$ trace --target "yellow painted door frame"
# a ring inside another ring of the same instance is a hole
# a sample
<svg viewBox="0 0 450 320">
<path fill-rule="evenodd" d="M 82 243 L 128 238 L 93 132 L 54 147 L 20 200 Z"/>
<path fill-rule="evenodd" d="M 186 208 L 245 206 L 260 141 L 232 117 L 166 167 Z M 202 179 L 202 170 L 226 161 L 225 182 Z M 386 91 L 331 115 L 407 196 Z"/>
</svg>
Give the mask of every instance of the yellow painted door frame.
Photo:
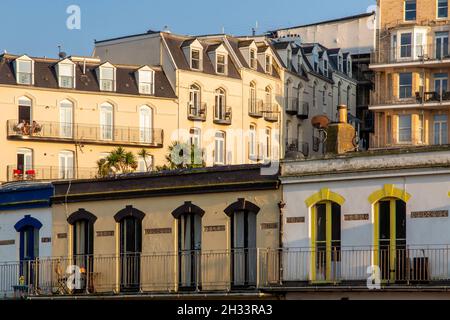
<svg viewBox="0 0 450 320">
<path fill-rule="evenodd" d="M 396 241 L 397 243 L 396 220 L 397 215 L 396 208 L 396 201 L 400 199 L 392 198 L 384 198 L 386 199 L 381 199 L 374 204 L 374 258 L 373 256 L 374 265 L 379 266 L 380 260 L 379 258 L 381 253 L 379 234 L 380 230 L 380 226 L 379 224 L 380 220 L 379 215 L 380 202 L 386 201 L 390 201 L 390 217 L 389 215 L 390 223 L 390 231 L 389 254 L 389 266 L 390 270 L 389 275 L 389 280 L 394 281 L 395 279 L 395 271 L 397 255 L 396 254 Z"/>
<path fill-rule="evenodd" d="M 317 246 L 316 242 L 317 230 L 317 205 L 322 204 L 326 204 L 326 216 L 325 220 L 326 228 L 326 259 L 325 264 L 326 268 L 325 277 L 325 281 L 327 282 L 331 281 L 331 274 L 332 252 L 332 201 L 324 201 L 315 204 L 311 208 L 311 280 L 317 283 L 316 273 Z"/>
</svg>

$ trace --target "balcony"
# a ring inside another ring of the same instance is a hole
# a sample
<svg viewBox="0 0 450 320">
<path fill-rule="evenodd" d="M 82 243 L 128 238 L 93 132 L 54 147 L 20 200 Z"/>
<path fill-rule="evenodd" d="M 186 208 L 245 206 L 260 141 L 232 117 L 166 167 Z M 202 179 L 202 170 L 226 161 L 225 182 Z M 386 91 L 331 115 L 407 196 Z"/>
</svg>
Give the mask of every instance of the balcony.
<svg viewBox="0 0 450 320">
<path fill-rule="evenodd" d="M 391 94 L 379 95 L 372 94 L 372 100 L 370 109 L 388 109 L 394 106 L 401 106 L 405 108 L 417 108 L 432 109 L 436 109 L 447 106 L 450 106 L 450 92 L 444 92 L 441 94 L 435 91 L 427 91 L 422 90 L 414 92 L 414 96 L 403 98 L 398 98 L 400 96 Z"/>
<path fill-rule="evenodd" d="M 159 148 L 163 147 L 163 129 L 158 129 L 99 125 L 81 124 L 76 124 L 56 122 L 36 121 L 36 125 L 27 125 L 19 124 L 18 120 L 7 120 L 7 131 L 8 139 L 15 140 L 21 140 L 71 143 L 80 142 L 92 144 L 106 145 L 137 146 L 154 147 Z"/>
<path fill-rule="evenodd" d="M 278 122 L 279 116 L 278 105 L 277 105 L 273 103 L 264 103 L 263 108 L 264 119 L 269 122 Z"/>
<path fill-rule="evenodd" d="M 371 63 L 370 68 L 374 69 L 387 67 L 384 65 L 389 65 L 389 67 L 402 66 L 416 66 L 433 68 L 450 66 L 450 49 L 448 44 L 444 45 L 433 44 L 431 45 L 420 45 L 418 46 L 406 45 L 377 50 L 371 54 Z"/>
<path fill-rule="evenodd" d="M 286 142 L 286 152 L 297 152 L 303 154 L 303 156 L 308 157 L 309 155 L 309 143 L 307 142 L 300 141 L 300 142 L 296 139 L 288 139 Z"/>
<path fill-rule="evenodd" d="M 187 105 L 187 109 L 188 119 L 191 121 L 206 121 L 207 110 L 207 106 L 206 103 L 196 104 L 194 104 L 190 102 L 189 101 Z"/>
<path fill-rule="evenodd" d="M 29 168 L 22 170 L 18 169 L 18 165 L 7 165 L 7 182 L 18 181 L 48 180 L 51 181 L 71 179 L 92 179 L 97 177 L 98 173 L 98 168 L 78 168 L 77 170 L 71 169 L 62 170 L 60 167 L 54 166 L 33 166 Z"/>
<path fill-rule="evenodd" d="M 215 124 L 224 125 L 231 125 L 232 121 L 232 109 L 231 107 L 227 107 L 222 109 L 224 109 L 225 110 L 220 110 L 220 112 L 216 112 L 219 110 L 216 110 L 213 121 Z"/>
<path fill-rule="evenodd" d="M 293 115 L 297 115 L 299 110 L 299 99 L 297 98 L 290 98 L 290 97 L 286 99 L 286 108 L 285 110 L 287 114 Z"/>
<path fill-rule="evenodd" d="M 249 105 L 248 103 L 249 111 L 249 116 L 256 118 L 259 118 L 263 117 L 263 102 L 264 101 L 260 100 L 249 99 Z"/>
<path fill-rule="evenodd" d="M 417 148 L 429 146 L 441 146 L 448 145 L 448 140 L 446 135 L 440 136 L 434 136 L 431 133 L 429 138 L 425 139 L 423 131 L 415 130 L 411 130 L 411 134 L 408 140 L 409 141 L 400 141 L 396 135 L 388 134 L 389 135 L 375 133 L 370 135 L 370 149 L 390 149 L 409 148 L 413 147 Z"/>
<path fill-rule="evenodd" d="M 179 253 L 130 253 L 117 256 L 109 255 L 97 255 L 50 258 L 3 263 L 0 264 L 0 296 L 6 298 L 14 297 L 14 290 L 19 284 L 19 278 L 23 277 L 22 287 L 26 287 L 26 296 L 35 297 L 62 298 L 75 295 L 96 298 L 103 296 L 134 294 L 143 296 L 157 293 L 176 297 L 179 293 L 228 295 L 231 293 L 240 294 L 244 288 L 247 295 L 253 293 L 256 297 L 260 291 L 268 294 L 311 290 L 328 292 L 331 286 L 336 289 L 345 290 L 370 290 L 367 286 L 368 270 L 376 270 L 382 285 L 380 289 L 393 291 L 418 290 L 447 287 L 450 283 L 450 245 L 414 246 L 404 246 L 388 247 L 361 246 L 349 247 L 334 246 L 329 249 L 324 248 L 240 249 L 202 252 L 198 250 Z M 80 274 L 76 288 L 70 289 L 67 284 L 68 275 L 66 271 L 71 264 L 80 267 Z"/>
<path fill-rule="evenodd" d="M 309 102 L 300 102 L 298 111 L 297 116 L 302 119 L 307 119 L 309 116 Z"/>
</svg>

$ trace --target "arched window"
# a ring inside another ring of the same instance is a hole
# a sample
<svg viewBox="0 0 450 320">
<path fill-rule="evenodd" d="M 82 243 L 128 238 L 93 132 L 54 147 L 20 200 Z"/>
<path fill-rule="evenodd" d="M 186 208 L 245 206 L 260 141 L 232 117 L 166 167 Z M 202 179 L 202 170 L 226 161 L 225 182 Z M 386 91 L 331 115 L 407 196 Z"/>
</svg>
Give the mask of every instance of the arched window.
<svg viewBox="0 0 450 320">
<path fill-rule="evenodd" d="M 73 179 L 74 177 L 74 152 L 72 151 L 67 150 L 59 152 L 59 178 L 62 179 Z"/>
<path fill-rule="evenodd" d="M 272 137 L 271 132 L 271 128 L 267 127 L 265 130 L 265 159 L 271 159 L 272 153 L 271 154 L 272 140 L 271 142 Z"/>
<path fill-rule="evenodd" d="M 215 99 L 214 118 L 217 120 L 225 120 L 226 110 L 226 93 L 224 89 L 220 88 L 216 90 L 215 95 Z"/>
<path fill-rule="evenodd" d="M 327 88 L 326 84 L 323 88 L 323 93 L 322 93 L 323 95 L 322 100 L 323 106 L 326 106 L 327 102 L 326 100 L 327 96 L 326 98 L 327 94 Z"/>
<path fill-rule="evenodd" d="M 192 84 L 190 87 L 189 111 L 189 114 L 197 117 L 200 116 L 201 106 L 201 91 L 200 87 L 196 84 Z"/>
<path fill-rule="evenodd" d="M 369 202 L 373 204 L 374 216 L 374 246 L 378 249 L 374 253 L 374 265 L 379 265 L 382 279 L 393 281 L 406 279 L 408 262 L 407 264 L 408 254 L 406 248 L 406 204 L 409 200 L 411 196 L 402 189 L 398 189 L 393 185 L 385 185 L 382 189 L 375 192 L 369 197 Z M 426 280 L 424 279 L 415 279 L 418 280 Z"/>
<path fill-rule="evenodd" d="M 72 138 L 73 136 L 73 104 L 71 101 L 67 100 L 62 100 L 59 105 L 60 119 L 60 136 L 64 138 Z"/>
<path fill-rule="evenodd" d="M 256 98 L 257 97 L 256 90 L 256 84 L 253 82 L 250 83 L 249 102 L 249 112 L 253 114 L 254 114 L 258 113 L 257 109 L 257 105 Z"/>
<path fill-rule="evenodd" d="M 257 158 L 257 133 L 256 124 L 251 123 L 249 129 L 249 159 L 252 160 L 256 160 Z"/>
<path fill-rule="evenodd" d="M 314 265 L 313 274 L 313 280 L 320 281 L 330 281 L 341 278 L 339 274 L 341 257 L 341 207 L 338 203 L 328 200 L 317 202 L 311 209 L 311 217 L 312 229 L 311 236 L 313 252 L 313 261 Z"/>
<path fill-rule="evenodd" d="M 33 178 L 36 173 L 32 174 L 31 171 L 33 171 L 33 151 L 32 149 L 24 148 L 18 148 L 17 151 L 17 162 L 15 170 L 14 168 L 12 173 L 14 179 L 17 180 Z"/>
<path fill-rule="evenodd" d="M 267 106 L 271 106 L 272 102 L 272 90 L 270 86 L 267 86 L 265 89 L 265 102 Z"/>
<path fill-rule="evenodd" d="M 38 220 L 34 218 L 29 215 L 25 215 L 24 218 L 17 222 L 14 226 L 15 229 L 20 235 L 19 253 L 20 259 L 20 276 L 24 277 L 25 284 L 29 285 L 34 284 L 35 280 L 35 275 L 38 270 L 36 270 L 36 264 L 32 263 L 35 259 L 39 258 L 39 231 L 42 227 L 42 223 Z"/>
<path fill-rule="evenodd" d="M 185 204 L 179 207 L 172 212 L 173 217 L 178 220 L 178 243 L 179 265 L 179 284 L 181 288 L 199 288 L 201 279 L 200 277 L 201 263 L 202 233 L 202 218 L 205 212 L 200 208 L 190 202 L 185 202 Z"/>
<path fill-rule="evenodd" d="M 152 143 L 153 139 L 153 109 L 146 105 L 142 106 L 141 106 L 139 111 L 140 117 L 140 141 L 146 143 Z"/>
<path fill-rule="evenodd" d="M 79 209 L 79 210 L 71 214 L 67 220 L 71 228 L 72 240 L 72 254 L 73 264 L 79 267 L 90 274 L 93 272 L 94 268 L 93 264 L 94 262 L 93 256 L 94 252 L 94 224 L 97 219 L 93 214 L 83 209 Z M 80 288 L 82 292 L 86 289 L 85 284 L 87 283 L 83 282 L 84 287 Z"/>
<path fill-rule="evenodd" d="M 18 123 L 24 123 L 31 124 L 31 117 L 32 101 L 30 98 L 23 96 L 18 99 Z"/>
<path fill-rule="evenodd" d="M 237 201 L 226 208 L 224 211 L 230 218 L 231 222 L 231 239 L 232 257 L 231 266 L 233 285 L 236 286 L 256 285 L 257 256 L 256 252 L 257 244 L 257 215 L 260 210 L 258 206 L 242 198 Z"/>
<path fill-rule="evenodd" d="M 101 139 L 104 140 L 113 140 L 113 106 L 109 103 L 105 103 L 100 106 L 100 123 Z"/>
</svg>

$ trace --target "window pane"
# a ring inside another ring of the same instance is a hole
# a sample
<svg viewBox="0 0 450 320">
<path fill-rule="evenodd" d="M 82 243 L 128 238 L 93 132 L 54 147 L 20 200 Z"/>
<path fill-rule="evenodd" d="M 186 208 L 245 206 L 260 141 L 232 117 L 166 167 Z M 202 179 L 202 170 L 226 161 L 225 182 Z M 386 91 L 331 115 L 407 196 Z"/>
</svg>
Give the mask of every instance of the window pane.
<svg viewBox="0 0 450 320">
<path fill-rule="evenodd" d="M 416 18 L 416 1 L 414 0 L 409 0 L 405 1 L 405 20 L 408 21 L 415 20 Z"/>
<path fill-rule="evenodd" d="M 68 76 L 72 77 L 73 75 L 73 65 L 69 64 L 60 64 L 59 67 L 59 75 L 62 76 Z"/>
<path fill-rule="evenodd" d="M 412 73 L 400 73 L 399 76 L 399 98 L 410 98 L 412 95 Z"/>
<path fill-rule="evenodd" d="M 107 68 L 103 67 L 101 70 L 101 75 L 102 79 L 109 80 L 114 80 L 114 69 L 112 68 Z"/>
<path fill-rule="evenodd" d="M 399 118 L 399 142 L 410 142 L 411 140 L 411 115 L 400 115 Z"/>
<path fill-rule="evenodd" d="M 27 73 L 31 73 L 32 71 L 32 62 L 30 61 L 17 61 L 17 71 L 20 72 Z"/>
<path fill-rule="evenodd" d="M 438 17 L 441 18 L 446 18 L 448 15 L 448 0 L 438 0 Z"/>
<path fill-rule="evenodd" d="M 139 80 L 142 84 L 142 82 L 151 83 L 152 81 L 152 72 L 150 71 L 139 71 Z"/>
</svg>

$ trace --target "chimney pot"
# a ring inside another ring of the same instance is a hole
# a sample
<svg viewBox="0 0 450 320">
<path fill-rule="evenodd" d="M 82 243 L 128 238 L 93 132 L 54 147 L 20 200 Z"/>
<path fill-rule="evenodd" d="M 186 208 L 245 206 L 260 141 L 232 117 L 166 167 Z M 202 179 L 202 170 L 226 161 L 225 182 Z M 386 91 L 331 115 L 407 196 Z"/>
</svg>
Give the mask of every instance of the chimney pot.
<svg viewBox="0 0 450 320">
<path fill-rule="evenodd" d="M 343 104 L 337 107 L 338 110 L 339 120 L 340 123 L 347 123 L 348 121 L 348 112 L 347 105 L 343 105 Z"/>
</svg>

